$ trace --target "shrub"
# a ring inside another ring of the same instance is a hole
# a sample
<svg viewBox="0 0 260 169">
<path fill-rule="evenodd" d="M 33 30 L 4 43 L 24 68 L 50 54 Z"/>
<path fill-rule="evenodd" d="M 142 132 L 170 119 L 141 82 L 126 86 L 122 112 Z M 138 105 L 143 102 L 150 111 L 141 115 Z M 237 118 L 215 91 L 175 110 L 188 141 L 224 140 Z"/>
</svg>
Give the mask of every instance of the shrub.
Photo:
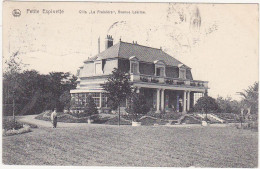
<svg viewBox="0 0 260 169">
<path fill-rule="evenodd" d="M 168 84 L 173 84 L 173 80 L 166 79 L 168 80 L 164 81 Z"/>
<path fill-rule="evenodd" d="M 151 81 L 153 83 L 158 83 L 160 81 L 158 79 L 152 78 Z"/>
<path fill-rule="evenodd" d="M 9 136 L 19 134 L 28 133 L 26 132 L 31 132 L 31 131 L 30 127 L 23 127 L 25 128 L 21 128 L 17 130 L 3 130 L 3 135 L 5 136 Z"/>
<path fill-rule="evenodd" d="M 148 78 L 144 77 L 140 77 L 140 80 L 144 82 L 148 82 Z"/>
<path fill-rule="evenodd" d="M 6 119 L 4 120 L 3 121 L 3 129 L 8 130 L 12 130 L 13 129 L 17 130 L 23 127 L 23 125 L 22 124 L 18 122 L 13 120 L 14 119 Z"/>
<path fill-rule="evenodd" d="M 192 116 L 185 116 L 181 121 L 181 123 L 188 124 L 201 124 L 201 120 L 198 119 Z"/>
<path fill-rule="evenodd" d="M 146 102 L 145 96 L 142 94 L 136 93 L 134 92 L 131 96 L 130 100 L 129 98 L 130 103 L 127 105 L 129 105 L 127 109 L 127 111 L 131 116 L 133 121 L 138 121 L 139 117 L 148 113 L 150 109 L 147 103 Z"/>
<path fill-rule="evenodd" d="M 199 98 L 197 102 L 194 107 L 194 110 L 197 111 L 202 111 L 203 113 L 205 112 L 207 116 L 207 113 L 212 112 L 214 112 L 218 110 L 218 108 L 219 110 L 218 105 L 215 99 L 211 97 L 207 96 L 205 96 L 200 98 Z"/>
<path fill-rule="evenodd" d="M 180 112 L 171 112 L 167 113 L 163 113 L 161 116 L 162 119 L 171 120 L 175 120 L 179 119 L 182 115 L 182 113 Z"/>
<path fill-rule="evenodd" d="M 98 111 L 96 105 L 92 96 L 91 95 L 90 93 L 86 99 L 86 107 L 84 109 L 84 113 L 88 116 L 95 115 L 93 114 L 98 114 Z"/>
<path fill-rule="evenodd" d="M 118 124 L 118 117 L 114 117 L 109 119 L 105 122 L 105 124 L 116 125 Z M 123 118 L 120 119 L 120 124 L 123 125 L 131 125 L 131 122 L 127 120 L 126 120 Z"/>
</svg>

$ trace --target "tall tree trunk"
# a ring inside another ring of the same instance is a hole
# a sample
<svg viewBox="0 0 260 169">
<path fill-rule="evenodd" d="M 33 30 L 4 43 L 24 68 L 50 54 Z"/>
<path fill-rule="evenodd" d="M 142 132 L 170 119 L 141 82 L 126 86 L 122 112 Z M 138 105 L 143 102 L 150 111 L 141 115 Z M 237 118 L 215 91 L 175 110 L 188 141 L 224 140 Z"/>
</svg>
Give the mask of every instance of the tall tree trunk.
<svg viewBox="0 0 260 169">
<path fill-rule="evenodd" d="M 13 119 L 15 123 L 15 100 L 14 91 L 13 93 Z"/>
<path fill-rule="evenodd" d="M 120 126 L 120 102 L 118 108 L 118 114 L 119 112 L 118 117 L 118 126 Z"/>
<path fill-rule="evenodd" d="M 242 107 L 240 117 L 241 128 L 243 128 L 243 119 L 244 113 L 244 109 Z"/>
</svg>

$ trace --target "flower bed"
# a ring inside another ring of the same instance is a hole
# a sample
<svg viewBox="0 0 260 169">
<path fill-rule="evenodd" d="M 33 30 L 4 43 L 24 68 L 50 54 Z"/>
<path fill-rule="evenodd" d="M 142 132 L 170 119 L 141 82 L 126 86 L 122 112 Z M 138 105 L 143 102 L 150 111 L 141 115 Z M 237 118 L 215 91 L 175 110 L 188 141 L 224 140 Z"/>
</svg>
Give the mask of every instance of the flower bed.
<svg viewBox="0 0 260 169">
<path fill-rule="evenodd" d="M 87 123 L 89 117 L 76 117 L 72 115 L 67 113 L 57 112 L 58 116 L 57 115 L 58 119 L 57 117 L 58 122 L 73 123 Z M 36 119 L 40 120 L 49 121 L 50 121 L 50 117 L 52 112 L 50 111 L 46 111 L 42 113 L 37 116 Z"/>
<path fill-rule="evenodd" d="M 189 115 L 190 116 L 186 116 L 181 120 L 181 124 L 201 124 L 201 120 L 198 119 L 193 116 Z"/>
<path fill-rule="evenodd" d="M 141 121 L 142 125 L 148 125 L 146 126 L 152 125 L 156 125 L 156 124 L 160 125 L 164 125 L 168 123 L 169 121 L 161 119 L 154 117 L 148 116 L 144 116 L 140 118 L 140 123 Z"/>
<path fill-rule="evenodd" d="M 16 130 L 15 129 L 7 130 L 3 129 L 3 134 L 2 132 L 3 136 L 12 136 L 13 135 L 26 133 L 31 132 L 30 126 L 28 125 L 23 125 L 25 126 L 21 128 Z"/>
<path fill-rule="evenodd" d="M 118 125 L 118 117 L 115 117 L 108 119 L 104 124 L 114 125 Z M 131 121 L 127 120 L 123 118 L 120 118 L 120 125 L 131 125 Z"/>
<path fill-rule="evenodd" d="M 3 121 L 3 129 L 8 130 L 14 130 L 12 129 L 17 130 L 23 127 L 24 126 L 20 123 L 16 121 L 15 121 L 11 118 L 4 118 Z"/>
</svg>

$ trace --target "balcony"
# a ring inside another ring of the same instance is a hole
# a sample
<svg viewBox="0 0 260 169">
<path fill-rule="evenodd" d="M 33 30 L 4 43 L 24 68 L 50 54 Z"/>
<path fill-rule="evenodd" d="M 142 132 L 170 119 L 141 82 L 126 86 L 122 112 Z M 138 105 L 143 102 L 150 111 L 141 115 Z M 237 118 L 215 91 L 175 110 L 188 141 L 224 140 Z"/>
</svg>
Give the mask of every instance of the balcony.
<svg viewBox="0 0 260 169">
<path fill-rule="evenodd" d="M 206 81 L 193 80 L 185 79 L 175 78 L 165 77 L 161 77 L 149 75 L 144 75 L 142 74 L 138 75 L 130 74 L 130 80 L 133 82 L 144 82 L 149 83 L 164 84 L 178 86 L 189 86 L 193 87 L 208 88 L 208 82 Z"/>
</svg>

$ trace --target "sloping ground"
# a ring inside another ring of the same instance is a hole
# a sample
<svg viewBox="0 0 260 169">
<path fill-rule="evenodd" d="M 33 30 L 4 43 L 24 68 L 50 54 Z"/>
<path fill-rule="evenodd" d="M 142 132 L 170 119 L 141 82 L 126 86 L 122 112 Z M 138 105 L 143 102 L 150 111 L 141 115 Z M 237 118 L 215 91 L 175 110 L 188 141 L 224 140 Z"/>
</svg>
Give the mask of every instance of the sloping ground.
<svg viewBox="0 0 260 169">
<path fill-rule="evenodd" d="M 217 114 L 213 114 L 220 118 L 224 120 L 229 123 L 239 123 L 239 116 L 237 114 L 231 113 L 215 113 Z"/>
<path fill-rule="evenodd" d="M 66 114 L 61 112 L 57 112 L 58 116 L 58 122 L 73 123 L 87 123 L 88 121 L 88 117 L 84 117 L 78 118 L 69 114 Z M 50 111 L 46 111 L 42 113 L 37 116 L 36 117 L 35 119 L 47 121 L 50 121 L 50 116 L 52 112 Z"/>
<path fill-rule="evenodd" d="M 223 123 L 224 121 L 224 120 L 218 117 L 213 114 L 207 114 L 207 119 L 209 123 L 213 124 L 216 123 Z M 201 120 L 205 118 L 206 116 L 206 114 L 198 113 L 196 113 L 192 114 L 196 117 L 201 119 Z"/>
<path fill-rule="evenodd" d="M 112 118 L 106 119 L 108 120 L 103 123 L 105 124 L 114 125 L 118 125 L 118 122 L 119 120 L 117 116 Z M 131 121 L 127 120 L 122 117 L 120 119 L 120 125 L 130 125 L 131 123 Z"/>
<path fill-rule="evenodd" d="M 226 121 L 222 119 L 215 115 L 216 114 L 210 113 L 212 114 L 208 114 L 208 118 L 213 121 L 214 121 L 214 120 L 218 122 L 223 123 Z"/>
<path fill-rule="evenodd" d="M 164 119 L 159 119 L 154 117 L 148 116 L 144 116 L 140 118 L 140 121 L 142 125 L 146 125 L 146 126 L 158 124 L 159 125 L 164 125 L 170 121 L 162 120 Z"/>
<path fill-rule="evenodd" d="M 153 114 L 153 116 L 159 116 L 157 117 L 153 117 L 148 115 L 146 116 L 141 117 L 140 120 L 142 123 L 142 125 L 156 125 L 154 124 L 164 125 L 168 123 L 173 124 L 177 123 L 175 119 L 177 119 L 182 115 L 175 113 L 168 113 L 166 114 L 161 114 L 163 115 L 157 114 Z M 93 119 L 93 123 L 102 124 L 118 125 L 118 115 L 116 114 L 106 114 L 100 113 L 102 114 L 95 115 Z M 60 113 L 59 111 L 58 116 L 58 122 L 71 123 L 87 123 L 88 121 L 88 117 L 81 117 L 79 118 L 74 116 L 70 114 Z M 47 111 L 40 114 L 35 118 L 39 120 L 50 121 L 50 117 L 51 113 L 50 111 Z M 131 125 L 132 121 L 130 117 L 126 115 L 122 115 L 120 119 L 120 123 L 123 125 Z"/>
<path fill-rule="evenodd" d="M 247 130 L 239 130 L 235 128 L 227 127 L 223 128 L 217 127 L 181 128 L 177 128 L 162 126 L 140 126 L 142 127 L 103 125 L 87 125 L 83 127 L 71 128 L 44 128 L 34 129 L 34 131 L 29 133 L 7 137 L 3 137 L 2 150 L 2 158 L 3 164 L 10 165 L 61 165 L 94 166 L 128 166 L 151 167 L 203 167 L 226 168 L 230 167 L 235 168 L 256 168 L 258 165 L 258 133 Z"/>
<path fill-rule="evenodd" d="M 67 113 L 57 112 L 58 116 L 58 122 L 71 123 L 88 123 L 88 117 L 76 117 L 72 115 Z M 93 123 L 101 124 L 106 122 L 106 121 L 115 117 L 117 117 L 117 115 L 113 114 L 97 114 L 99 115 L 95 115 L 91 116 L 91 119 L 95 122 Z M 52 112 L 50 111 L 46 111 L 42 113 L 38 115 L 37 115 L 35 119 L 47 121 L 50 121 L 50 116 Z"/>
<path fill-rule="evenodd" d="M 179 122 L 181 124 L 201 124 L 201 120 L 200 119 L 195 117 L 196 116 L 190 115 L 184 115 L 186 116 L 182 116 L 184 117 L 180 119 Z"/>
</svg>

